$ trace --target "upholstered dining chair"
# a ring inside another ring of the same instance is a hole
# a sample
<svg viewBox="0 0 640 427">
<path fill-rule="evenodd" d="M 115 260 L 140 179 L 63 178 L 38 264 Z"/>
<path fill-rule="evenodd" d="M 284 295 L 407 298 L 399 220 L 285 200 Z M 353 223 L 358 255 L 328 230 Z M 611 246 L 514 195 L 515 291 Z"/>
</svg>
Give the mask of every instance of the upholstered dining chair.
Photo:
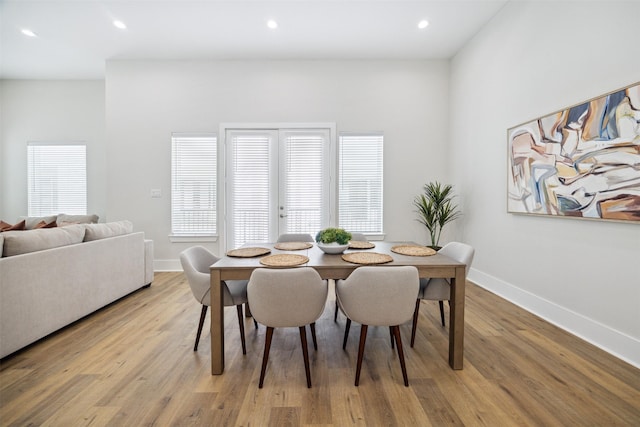
<svg viewBox="0 0 640 427">
<path fill-rule="evenodd" d="M 355 379 L 355 385 L 358 387 L 365 346 L 368 326 L 389 326 L 395 340 L 405 386 L 409 386 L 399 326 L 412 318 L 412 314 L 419 289 L 419 278 L 417 268 L 410 266 L 364 266 L 356 269 L 345 279 L 336 281 L 336 295 L 340 308 L 348 319 L 348 325 L 353 321 L 361 324 L 360 338 Z M 346 328 L 343 346 L 346 346 L 346 339 L 349 332 Z"/>
<path fill-rule="evenodd" d="M 183 251 L 180 255 L 180 260 L 191 290 L 194 297 L 202 306 L 198 328 L 194 348 L 195 352 L 197 349 L 208 307 L 211 305 L 210 290 L 210 266 L 220 259 L 207 249 L 202 246 L 194 246 Z M 246 349 L 242 305 L 248 301 L 247 296 L 247 285 L 248 281 L 244 280 L 223 281 L 223 300 L 224 306 L 236 306 L 243 354 L 246 354 Z M 254 323 L 257 328 L 257 324 L 254 318 Z"/>
<path fill-rule="evenodd" d="M 314 238 L 310 234 L 302 233 L 287 233 L 279 235 L 277 241 L 278 243 L 285 242 L 314 242 Z"/>
<path fill-rule="evenodd" d="M 306 334 L 306 325 L 310 325 L 314 346 L 317 351 L 317 343 L 315 331 L 315 322 L 321 315 L 325 307 L 328 290 L 326 283 L 312 267 L 299 267 L 297 268 L 276 269 L 262 268 L 254 270 L 248 283 L 247 292 L 253 316 L 260 323 L 267 327 L 262 365 L 259 383 L 259 388 L 263 387 L 264 380 L 272 339 L 274 328 L 289 327 L 298 327 L 299 331 L 305 368 L 307 387 L 311 389 L 311 381 Z"/>
<path fill-rule="evenodd" d="M 412 324 L 411 347 L 415 346 L 414 345 L 420 304 L 422 300 L 435 300 L 439 302 L 440 315 L 442 326 L 445 327 L 444 309 L 443 300 L 450 301 L 450 283 L 448 279 L 438 278 L 422 278 L 420 281 L 420 290 L 415 305 Z M 465 281 L 474 256 L 474 248 L 470 245 L 459 242 L 450 242 L 440 249 L 438 252 L 459 262 L 466 264 L 465 277 Z"/>
</svg>

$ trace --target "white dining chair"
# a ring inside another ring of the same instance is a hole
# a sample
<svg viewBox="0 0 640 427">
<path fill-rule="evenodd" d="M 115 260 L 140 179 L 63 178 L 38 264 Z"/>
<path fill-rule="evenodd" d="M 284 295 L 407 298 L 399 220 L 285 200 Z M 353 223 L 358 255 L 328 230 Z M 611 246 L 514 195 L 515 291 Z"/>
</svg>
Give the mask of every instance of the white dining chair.
<svg viewBox="0 0 640 427">
<path fill-rule="evenodd" d="M 420 278 L 420 290 L 415 305 L 412 323 L 411 347 L 414 347 L 420 304 L 422 300 L 434 300 L 439 302 L 440 314 L 442 326 L 445 327 L 444 309 L 443 300 L 450 301 L 451 288 L 449 279 L 437 278 Z M 470 267 L 472 263 L 475 251 L 473 247 L 467 244 L 459 242 L 449 242 L 437 252 L 466 265 L 465 274 L 465 280 Z"/>
<path fill-rule="evenodd" d="M 287 233 L 279 235 L 276 243 L 289 242 L 314 242 L 313 238 L 310 234 L 302 233 Z"/>
<path fill-rule="evenodd" d="M 326 283 L 315 269 L 308 267 L 279 269 L 259 268 L 253 271 L 247 288 L 247 292 L 253 315 L 256 320 L 267 327 L 262 365 L 259 383 L 259 388 L 263 387 L 264 380 L 272 339 L 274 328 L 289 327 L 299 327 L 307 384 L 307 388 L 311 388 L 311 381 L 306 334 L 306 325 L 310 325 L 314 346 L 317 350 L 317 343 L 315 331 L 315 322 L 321 315 L 325 307 L 328 290 Z"/>
<path fill-rule="evenodd" d="M 193 351 L 197 351 L 198 345 L 203 327 L 204 322 L 208 308 L 211 304 L 210 291 L 210 266 L 220 259 L 207 249 L 202 246 L 194 246 L 183 251 L 180 255 L 181 264 L 188 281 L 191 290 L 194 297 L 202 306 L 198 328 Z M 242 347 L 243 354 L 246 354 L 246 349 L 242 305 L 248 301 L 247 296 L 247 280 L 232 280 L 223 282 L 223 298 L 224 306 L 236 306 Z M 254 324 L 257 326 L 254 318 Z"/>
<path fill-rule="evenodd" d="M 405 386 L 409 386 L 399 326 L 411 319 L 419 288 L 419 278 L 417 268 L 412 266 L 363 266 L 354 270 L 347 279 L 336 281 L 336 294 L 339 306 L 349 321 L 353 321 L 361 324 L 361 328 L 355 380 L 355 385 L 358 387 L 365 346 L 368 326 L 385 326 L 390 327 L 395 341 Z M 346 336 L 343 345 L 346 344 Z"/>
</svg>

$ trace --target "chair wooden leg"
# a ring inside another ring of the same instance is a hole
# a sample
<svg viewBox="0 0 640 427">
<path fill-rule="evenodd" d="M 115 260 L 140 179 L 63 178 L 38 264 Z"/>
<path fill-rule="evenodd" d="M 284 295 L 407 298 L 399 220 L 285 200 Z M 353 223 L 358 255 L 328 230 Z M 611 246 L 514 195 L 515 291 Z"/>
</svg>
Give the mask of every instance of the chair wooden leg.
<svg viewBox="0 0 640 427">
<path fill-rule="evenodd" d="M 348 338 L 348 336 L 351 324 L 351 319 L 347 318 L 346 320 L 345 331 L 343 341 L 343 351 L 344 349 L 345 351 Z"/>
<path fill-rule="evenodd" d="M 390 342 L 392 350 L 393 348 L 394 350 L 394 338 L 393 327 L 389 326 Z"/>
<path fill-rule="evenodd" d="M 337 322 L 337 317 L 339 308 L 338 307 L 338 303 L 336 300 L 335 305 L 334 318 L 334 322 Z"/>
<path fill-rule="evenodd" d="M 243 314 L 242 306 L 243 305 L 239 304 L 237 306 L 236 304 L 239 327 L 241 341 L 242 347 L 243 355 L 246 355 L 245 331 L 244 329 Z"/>
<path fill-rule="evenodd" d="M 402 346 L 400 330 L 398 325 L 393 327 L 394 334 L 397 342 L 397 349 L 404 381 L 404 385 L 408 388 L 408 379 L 405 362 L 403 350 Z"/>
<path fill-rule="evenodd" d="M 194 351 L 197 351 L 197 349 L 201 334 L 208 307 L 209 306 L 203 305 L 202 306 L 201 313 L 195 343 L 194 347 Z"/>
<path fill-rule="evenodd" d="M 440 313 L 442 326 L 444 327 L 445 325 L 444 309 L 443 305 L 443 301 L 441 299 L 439 302 Z"/>
<path fill-rule="evenodd" d="M 359 386 L 359 381 L 364 350 L 366 341 L 366 337 L 368 328 L 368 326 L 363 324 L 361 327 L 360 339 L 359 346 L 357 362 L 357 365 L 355 381 L 355 386 Z"/>
<path fill-rule="evenodd" d="M 304 361 L 307 384 L 307 388 L 311 388 L 311 383 L 308 351 L 306 335 L 306 330 L 305 326 L 299 327 L 301 343 L 302 347 Z"/>
<path fill-rule="evenodd" d="M 260 378 L 259 383 L 259 388 L 262 388 L 264 380 L 269 354 L 274 328 L 272 327 L 267 327 L 265 339 L 265 344 L 263 358 Z"/>
<path fill-rule="evenodd" d="M 318 351 L 317 350 L 317 344 L 316 333 L 315 322 L 314 322 L 310 324 L 310 328 L 312 336 L 313 346 L 314 344 L 314 350 Z"/>
<path fill-rule="evenodd" d="M 417 299 L 413 316 L 412 325 L 412 329 L 410 346 L 413 348 L 414 346 L 416 331 L 417 327 L 418 317 L 421 299 Z"/>
<path fill-rule="evenodd" d="M 254 323 L 255 329 L 258 329 L 258 325 L 257 321 L 253 317 L 251 313 L 249 302 L 246 302 L 245 305 L 245 317 L 252 317 Z"/>
</svg>

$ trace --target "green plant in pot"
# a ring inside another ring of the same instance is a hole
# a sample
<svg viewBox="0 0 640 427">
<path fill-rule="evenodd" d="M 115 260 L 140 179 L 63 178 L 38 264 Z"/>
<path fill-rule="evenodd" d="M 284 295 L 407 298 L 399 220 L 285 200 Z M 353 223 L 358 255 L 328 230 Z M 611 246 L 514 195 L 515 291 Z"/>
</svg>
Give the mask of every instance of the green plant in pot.
<svg viewBox="0 0 640 427">
<path fill-rule="evenodd" d="M 318 232 L 315 239 L 319 246 L 325 253 L 332 254 L 342 253 L 347 248 L 352 235 L 348 232 L 341 228 L 327 228 Z"/>
<path fill-rule="evenodd" d="M 423 194 L 416 196 L 413 202 L 419 216 L 418 221 L 424 225 L 429 232 L 431 240 L 429 247 L 438 250 L 440 249 L 439 242 L 442 231 L 445 225 L 457 219 L 461 214 L 453 200 L 455 196 L 452 185 L 440 183 L 436 181 L 423 185 Z"/>
</svg>

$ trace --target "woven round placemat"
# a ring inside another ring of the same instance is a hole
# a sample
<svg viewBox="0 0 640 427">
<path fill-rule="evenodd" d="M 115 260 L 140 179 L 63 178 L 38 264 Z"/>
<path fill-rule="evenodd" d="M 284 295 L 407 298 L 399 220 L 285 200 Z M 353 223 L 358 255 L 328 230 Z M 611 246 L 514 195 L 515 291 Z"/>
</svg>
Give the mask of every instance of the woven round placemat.
<svg viewBox="0 0 640 427">
<path fill-rule="evenodd" d="M 375 247 L 375 244 L 371 242 L 365 241 L 350 241 L 349 244 L 349 249 L 370 249 Z"/>
<path fill-rule="evenodd" d="M 343 254 L 342 259 L 348 262 L 365 265 L 382 264 L 387 263 L 393 261 L 393 259 L 390 255 L 373 252 L 350 252 L 352 253 Z"/>
<path fill-rule="evenodd" d="M 241 248 L 229 250 L 225 255 L 232 257 L 239 257 L 246 258 L 255 257 L 268 254 L 272 251 L 268 248 L 258 247 L 247 247 L 245 248 Z"/>
<path fill-rule="evenodd" d="M 417 245 L 396 245 L 391 248 L 391 251 L 397 253 L 404 255 L 415 256 L 428 256 L 436 254 L 435 250 L 431 248 Z"/>
<path fill-rule="evenodd" d="M 299 265 L 309 262 L 309 258 L 303 255 L 293 254 L 275 254 L 264 257 L 260 259 L 260 263 L 267 266 L 274 267 L 287 267 Z"/>
<path fill-rule="evenodd" d="M 274 248 L 280 250 L 291 250 L 289 251 L 302 250 L 307 249 L 313 247 L 313 244 L 309 242 L 279 242 L 274 245 Z"/>
</svg>

